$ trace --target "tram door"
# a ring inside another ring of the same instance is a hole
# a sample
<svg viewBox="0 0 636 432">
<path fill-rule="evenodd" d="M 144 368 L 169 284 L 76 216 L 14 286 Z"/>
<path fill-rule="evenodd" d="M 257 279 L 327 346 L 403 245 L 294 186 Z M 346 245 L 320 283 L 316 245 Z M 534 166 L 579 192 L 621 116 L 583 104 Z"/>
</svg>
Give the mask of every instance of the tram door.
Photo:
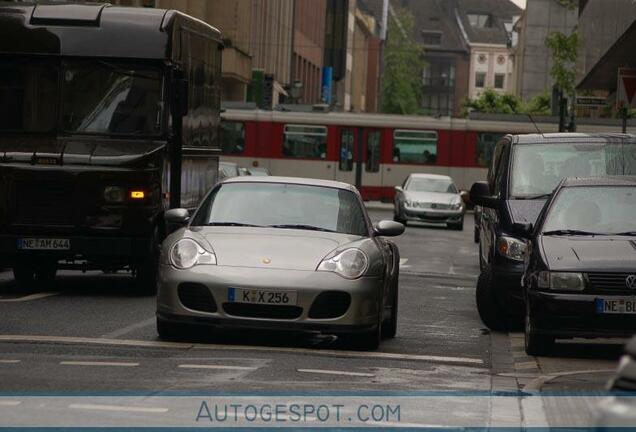
<svg viewBox="0 0 636 432">
<path fill-rule="evenodd" d="M 376 129 L 356 128 L 339 128 L 339 159 L 336 174 L 336 180 L 355 185 L 366 197 L 368 188 L 380 187 L 382 184 L 382 174 L 380 165 L 381 157 L 381 131 Z"/>
</svg>

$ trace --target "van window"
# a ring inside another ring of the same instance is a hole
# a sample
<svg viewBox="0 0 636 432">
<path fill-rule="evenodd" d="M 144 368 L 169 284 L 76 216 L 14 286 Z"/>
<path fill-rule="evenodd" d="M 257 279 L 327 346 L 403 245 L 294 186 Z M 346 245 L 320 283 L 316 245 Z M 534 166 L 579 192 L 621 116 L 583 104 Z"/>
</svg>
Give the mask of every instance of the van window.
<svg viewBox="0 0 636 432">
<path fill-rule="evenodd" d="M 324 126 L 302 125 L 285 125 L 284 130 L 283 156 L 293 158 L 326 159 L 327 155 L 327 128 Z"/>
<path fill-rule="evenodd" d="M 434 131 L 400 130 L 394 131 L 394 162 L 401 163 L 427 164 L 434 165 L 437 161 L 438 134 Z"/>
<path fill-rule="evenodd" d="M 541 144 L 517 145 L 514 149 L 510 196 L 515 197 L 526 197 L 551 193 L 562 179 L 566 177 L 587 177 L 617 175 L 636 175 L 636 143 L 624 143 L 620 142 L 604 144 L 584 143 L 562 144 Z"/>
</svg>

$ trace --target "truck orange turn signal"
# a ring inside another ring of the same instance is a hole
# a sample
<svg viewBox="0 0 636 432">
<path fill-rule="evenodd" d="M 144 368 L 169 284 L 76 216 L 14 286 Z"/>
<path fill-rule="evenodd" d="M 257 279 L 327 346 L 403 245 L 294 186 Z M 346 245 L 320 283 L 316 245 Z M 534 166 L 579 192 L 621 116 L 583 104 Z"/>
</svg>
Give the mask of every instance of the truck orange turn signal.
<svg viewBox="0 0 636 432">
<path fill-rule="evenodd" d="M 134 200 L 140 200 L 145 198 L 145 192 L 143 191 L 138 191 L 134 190 L 130 192 L 130 198 Z"/>
</svg>

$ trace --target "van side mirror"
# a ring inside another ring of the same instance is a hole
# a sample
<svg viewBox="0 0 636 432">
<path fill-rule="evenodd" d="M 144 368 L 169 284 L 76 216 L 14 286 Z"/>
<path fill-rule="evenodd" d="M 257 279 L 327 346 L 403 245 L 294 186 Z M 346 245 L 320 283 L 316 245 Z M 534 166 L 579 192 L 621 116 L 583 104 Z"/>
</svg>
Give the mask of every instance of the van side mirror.
<svg viewBox="0 0 636 432">
<path fill-rule="evenodd" d="M 512 228 L 513 234 L 520 236 L 520 237 L 528 239 L 532 237 L 533 232 L 533 228 L 534 228 L 532 223 L 513 223 Z"/>
<path fill-rule="evenodd" d="M 498 207 L 499 201 L 496 197 L 492 196 L 490 190 L 489 186 L 487 182 L 475 182 L 471 188 L 470 195 L 470 200 L 473 204 L 493 209 Z"/>
<path fill-rule="evenodd" d="M 182 117 L 188 114 L 189 97 L 189 84 L 188 80 L 181 78 L 176 79 L 173 91 L 171 104 L 172 106 L 172 115 Z"/>
<path fill-rule="evenodd" d="M 395 186 L 395 188 L 394 188 L 396 192 L 402 192 L 403 190 L 402 186 Z"/>
<path fill-rule="evenodd" d="M 165 212 L 164 217 L 165 220 L 168 224 L 182 226 L 186 225 L 190 217 L 190 213 L 187 209 L 179 208 L 174 208 L 176 209 L 171 209 Z"/>
</svg>

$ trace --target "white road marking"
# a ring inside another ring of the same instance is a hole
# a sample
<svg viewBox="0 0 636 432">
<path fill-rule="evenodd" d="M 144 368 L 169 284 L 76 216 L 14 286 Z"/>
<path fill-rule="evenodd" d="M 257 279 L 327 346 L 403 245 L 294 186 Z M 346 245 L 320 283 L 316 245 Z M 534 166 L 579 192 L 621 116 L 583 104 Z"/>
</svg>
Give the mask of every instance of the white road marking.
<svg viewBox="0 0 636 432">
<path fill-rule="evenodd" d="M 257 367 L 236 366 L 228 365 L 212 365 L 190 364 L 182 364 L 177 366 L 178 368 L 189 369 L 201 369 L 224 370 L 243 370 L 248 371 L 257 370 Z"/>
<path fill-rule="evenodd" d="M 107 339 L 115 339 L 122 336 L 130 333 L 136 330 L 156 324 L 156 319 L 153 315 L 153 317 L 139 322 L 134 323 L 130 325 L 119 329 L 109 333 L 100 336 Z"/>
<path fill-rule="evenodd" d="M 82 366 L 94 366 L 117 367 L 135 367 L 139 366 L 139 363 L 129 362 L 110 362 L 88 361 L 61 361 L 59 365 Z"/>
<path fill-rule="evenodd" d="M 23 402 L 19 401 L 3 400 L 0 400 L 0 406 L 14 407 L 19 405 Z"/>
<path fill-rule="evenodd" d="M 364 377 L 375 377 L 375 375 L 370 373 L 351 372 L 345 371 L 328 370 L 314 369 L 297 369 L 297 372 L 304 373 L 320 374 L 331 375 L 345 376 Z"/>
<path fill-rule="evenodd" d="M 448 274 L 452 275 L 456 275 L 457 273 L 455 269 L 455 266 L 451 264 L 450 268 L 449 269 Z"/>
<path fill-rule="evenodd" d="M 0 303 L 7 303 L 24 302 L 36 300 L 59 295 L 61 293 L 55 292 L 49 293 L 39 293 L 26 296 L 17 298 L 0 298 Z"/>
<path fill-rule="evenodd" d="M 411 266 L 410 265 L 406 265 L 409 260 L 408 258 L 402 258 L 400 259 L 400 263 L 399 265 L 400 269 L 411 268 Z"/>
<path fill-rule="evenodd" d="M 389 360 L 459 364 L 484 365 L 483 360 L 477 358 L 422 355 L 379 352 L 369 352 L 319 349 L 276 347 L 233 345 L 189 343 L 115 339 L 76 337 L 29 335 L 0 335 L 0 342 L 35 342 L 69 344 L 102 345 L 175 349 L 189 350 L 193 349 L 212 350 L 270 352 L 309 354 L 314 356 Z"/>
<path fill-rule="evenodd" d="M 95 410 L 104 411 L 127 412 L 150 413 L 165 413 L 169 411 L 167 408 L 149 407 L 118 406 L 112 405 L 86 404 L 71 404 L 68 409 Z"/>
<path fill-rule="evenodd" d="M 0 364 L 16 364 L 21 362 L 21 360 L 13 359 L 0 359 Z"/>
</svg>

